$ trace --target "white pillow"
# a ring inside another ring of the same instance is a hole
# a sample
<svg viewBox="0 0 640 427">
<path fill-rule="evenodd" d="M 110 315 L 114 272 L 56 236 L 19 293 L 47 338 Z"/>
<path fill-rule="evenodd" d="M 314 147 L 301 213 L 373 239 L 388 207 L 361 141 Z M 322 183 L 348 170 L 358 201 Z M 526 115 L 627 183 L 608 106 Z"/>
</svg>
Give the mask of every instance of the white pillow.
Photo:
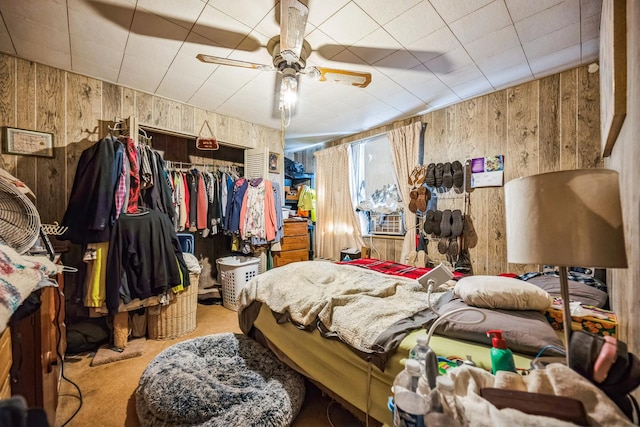
<svg viewBox="0 0 640 427">
<path fill-rule="evenodd" d="M 547 292 L 534 285 L 518 279 L 500 276 L 480 276 L 467 276 L 460 279 L 454 287 L 454 294 L 462 299 L 466 304 L 483 308 L 521 310 L 543 310 L 552 305 L 553 299 Z"/>
</svg>

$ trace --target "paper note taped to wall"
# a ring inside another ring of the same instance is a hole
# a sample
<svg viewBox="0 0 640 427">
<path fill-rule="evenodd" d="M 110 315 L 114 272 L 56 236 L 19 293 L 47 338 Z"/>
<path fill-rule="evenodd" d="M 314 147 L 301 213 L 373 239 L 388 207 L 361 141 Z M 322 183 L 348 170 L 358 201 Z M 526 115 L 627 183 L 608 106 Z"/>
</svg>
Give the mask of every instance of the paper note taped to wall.
<svg viewBox="0 0 640 427">
<path fill-rule="evenodd" d="M 471 188 L 503 186 L 504 155 L 497 155 L 492 157 L 487 157 L 475 158 L 471 160 Z"/>
</svg>

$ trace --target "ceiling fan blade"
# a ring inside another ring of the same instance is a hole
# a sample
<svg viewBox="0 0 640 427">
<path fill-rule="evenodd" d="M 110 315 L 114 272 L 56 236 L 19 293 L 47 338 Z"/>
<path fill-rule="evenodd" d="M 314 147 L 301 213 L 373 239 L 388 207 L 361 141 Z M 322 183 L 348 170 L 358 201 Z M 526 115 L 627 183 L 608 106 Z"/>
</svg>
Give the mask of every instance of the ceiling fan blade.
<svg viewBox="0 0 640 427">
<path fill-rule="evenodd" d="M 259 64 L 250 62 L 230 59 L 213 56 L 203 54 L 199 54 L 196 56 L 201 62 L 223 65 L 240 67 L 253 69 L 257 69 L 261 71 L 275 71 L 274 67 L 270 65 Z"/>
<path fill-rule="evenodd" d="M 320 67 L 308 67 L 299 72 L 319 81 L 328 81 L 351 85 L 363 88 L 367 87 L 371 81 L 371 74 L 367 72 L 362 72 Z"/>
<path fill-rule="evenodd" d="M 280 24 L 281 28 L 280 41 L 280 54 L 285 61 L 289 64 L 297 63 L 300 57 L 308 14 L 308 8 L 298 0 L 281 0 L 280 5 L 281 14 Z"/>
</svg>

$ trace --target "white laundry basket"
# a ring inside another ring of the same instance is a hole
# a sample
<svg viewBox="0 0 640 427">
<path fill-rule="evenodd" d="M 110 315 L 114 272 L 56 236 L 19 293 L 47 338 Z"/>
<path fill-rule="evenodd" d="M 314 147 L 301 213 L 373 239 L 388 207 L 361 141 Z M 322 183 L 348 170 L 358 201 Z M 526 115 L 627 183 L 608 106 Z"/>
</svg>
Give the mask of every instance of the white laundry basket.
<svg viewBox="0 0 640 427">
<path fill-rule="evenodd" d="M 246 283 L 259 274 L 259 265 L 260 259 L 255 257 L 237 256 L 231 256 L 217 259 L 217 264 L 222 286 L 222 291 L 223 307 L 237 311 L 239 304 L 239 294 Z"/>
</svg>

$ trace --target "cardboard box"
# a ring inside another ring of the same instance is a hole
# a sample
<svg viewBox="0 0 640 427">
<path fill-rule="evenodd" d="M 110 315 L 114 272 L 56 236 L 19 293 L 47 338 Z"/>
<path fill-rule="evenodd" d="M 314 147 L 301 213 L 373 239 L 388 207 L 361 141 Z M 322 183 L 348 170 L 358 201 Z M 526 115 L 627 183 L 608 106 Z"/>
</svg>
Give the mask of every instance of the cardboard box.
<svg viewBox="0 0 640 427">
<path fill-rule="evenodd" d="M 572 315 L 572 330 L 582 330 L 603 336 L 608 336 L 617 337 L 618 327 L 618 322 L 616 314 L 610 311 L 591 306 L 580 304 L 582 312 L 580 315 Z M 544 312 L 547 319 L 553 328 L 557 330 L 563 330 L 562 298 L 554 298 L 554 304 Z"/>
</svg>

